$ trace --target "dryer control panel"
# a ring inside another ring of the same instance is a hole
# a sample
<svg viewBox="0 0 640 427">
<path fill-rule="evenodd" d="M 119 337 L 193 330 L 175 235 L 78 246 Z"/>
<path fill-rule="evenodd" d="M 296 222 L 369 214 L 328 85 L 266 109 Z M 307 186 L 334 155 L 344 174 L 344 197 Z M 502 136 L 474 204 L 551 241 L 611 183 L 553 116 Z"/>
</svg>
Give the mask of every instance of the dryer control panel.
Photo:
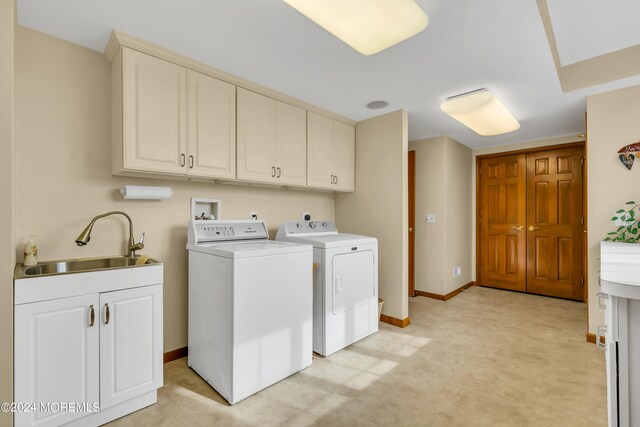
<svg viewBox="0 0 640 427">
<path fill-rule="evenodd" d="M 283 234 L 286 236 L 299 236 L 312 234 L 315 235 L 324 235 L 339 234 L 333 221 L 323 220 L 318 221 L 314 220 L 312 221 L 291 221 L 284 223 L 277 233 L 279 237 Z"/>
<path fill-rule="evenodd" d="M 229 221 L 225 220 L 198 220 L 189 222 L 188 244 L 199 244 L 217 242 L 244 240 L 268 240 L 268 233 L 265 221 L 259 220 Z"/>
</svg>

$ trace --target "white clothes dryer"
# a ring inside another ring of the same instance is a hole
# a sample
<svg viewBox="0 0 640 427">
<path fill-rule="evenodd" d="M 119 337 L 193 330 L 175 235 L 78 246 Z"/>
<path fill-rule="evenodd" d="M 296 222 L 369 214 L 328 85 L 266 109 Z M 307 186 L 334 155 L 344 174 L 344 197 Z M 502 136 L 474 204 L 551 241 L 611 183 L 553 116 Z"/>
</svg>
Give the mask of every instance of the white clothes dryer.
<svg viewBox="0 0 640 427">
<path fill-rule="evenodd" d="M 327 356 L 353 343 L 378 331 L 378 246 L 376 238 L 339 232 L 332 221 L 288 221 L 279 228 L 276 240 L 289 242 L 313 244 L 313 260 L 317 267 L 314 273 L 313 304 L 313 351 L 322 355 Z"/>
<path fill-rule="evenodd" d="M 199 220 L 189 222 L 187 247 L 189 255 L 188 365 L 233 405 L 241 400 L 311 365 L 312 360 L 312 247 L 308 245 L 270 241 L 265 223 L 259 220 L 236 221 L 216 220 Z"/>
</svg>

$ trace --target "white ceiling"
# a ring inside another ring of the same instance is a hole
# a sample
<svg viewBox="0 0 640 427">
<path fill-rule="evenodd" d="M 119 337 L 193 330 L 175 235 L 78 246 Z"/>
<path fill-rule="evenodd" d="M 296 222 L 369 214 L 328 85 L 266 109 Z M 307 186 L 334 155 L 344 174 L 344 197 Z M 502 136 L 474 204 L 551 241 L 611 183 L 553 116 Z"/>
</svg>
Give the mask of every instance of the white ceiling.
<svg viewBox="0 0 640 427">
<path fill-rule="evenodd" d="M 460 0 L 454 1 L 416 0 L 429 16 L 429 25 L 422 33 L 383 52 L 367 57 L 358 53 L 279 0 L 17 0 L 18 20 L 21 24 L 98 51 L 104 50 L 111 31 L 115 28 L 231 73 L 355 120 L 361 120 L 401 108 L 409 111 L 409 135 L 411 140 L 445 134 L 473 148 L 583 133 L 587 94 L 640 83 L 640 76 L 589 89 L 566 94 L 562 92 L 535 0 Z M 446 97 L 484 87 L 497 95 L 521 123 L 520 131 L 495 137 L 481 137 L 442 112 L 439 107 Z M 383 110 L 368 110 L 364 105 L 373 100 L 387 100 L 390 106 Z"/>
<path fill-rule="evenodd" d="M 548 0 L 548 7 L 561 64 L 564 66 L 625 48 L 640 44 L 640 0 Z"/>
</svg>

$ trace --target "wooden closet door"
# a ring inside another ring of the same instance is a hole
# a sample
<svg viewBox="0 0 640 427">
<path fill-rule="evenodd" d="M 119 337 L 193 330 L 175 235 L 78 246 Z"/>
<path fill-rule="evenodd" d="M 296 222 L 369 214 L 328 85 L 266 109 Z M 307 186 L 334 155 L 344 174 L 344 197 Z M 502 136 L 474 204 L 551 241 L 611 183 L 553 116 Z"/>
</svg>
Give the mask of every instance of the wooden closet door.
<svg viewBox="0 0 640 427">
<path fill-rule="evenodd" d="M 513 156 L 489 159 L 483 159 L 480 163 L 480 225 L 481 266 L 479 274 L 481 285 L 511 290 L 526 291 L 526 195 L 526 155 Z"/>
<path fill-rule="evenodd" d="M 582 217 L 583 189 L 581 160 L 583 156 L 582 148 L 567 149 L 536 153 L 527 155 L 527 202 L 528 206 L 527 225 L 528 240 L 527 259 L 527 292 L 532 293 L 578 300 L 583 300 L 583 234 Z"/>
</svg>

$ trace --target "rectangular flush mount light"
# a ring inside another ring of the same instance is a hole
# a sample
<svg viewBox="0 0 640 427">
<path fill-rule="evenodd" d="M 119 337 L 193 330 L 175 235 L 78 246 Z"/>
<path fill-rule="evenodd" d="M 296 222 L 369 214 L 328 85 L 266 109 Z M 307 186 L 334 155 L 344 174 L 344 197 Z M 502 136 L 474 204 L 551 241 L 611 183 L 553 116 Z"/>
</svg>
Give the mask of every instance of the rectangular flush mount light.
<svg viewBox="0 0 640 427">
<path fill-rule="evenodd" d="M 489 91 L 485 89 L 481 89 L 449 98 L 446 102 L 441 105 L 442 110 L 475 132 L 482 136 L 493 136 L 512 132 L 520 128 L 520 124 L 501 102 Z"/>
<path fill-rule="evenodd" d="M 414 0 L 283 0 L 288 4 L 353 48 L 364 55 L 372 55 L 405 40 L 422 31 L 428 25 L 428 17 Z"/>
</svg>

